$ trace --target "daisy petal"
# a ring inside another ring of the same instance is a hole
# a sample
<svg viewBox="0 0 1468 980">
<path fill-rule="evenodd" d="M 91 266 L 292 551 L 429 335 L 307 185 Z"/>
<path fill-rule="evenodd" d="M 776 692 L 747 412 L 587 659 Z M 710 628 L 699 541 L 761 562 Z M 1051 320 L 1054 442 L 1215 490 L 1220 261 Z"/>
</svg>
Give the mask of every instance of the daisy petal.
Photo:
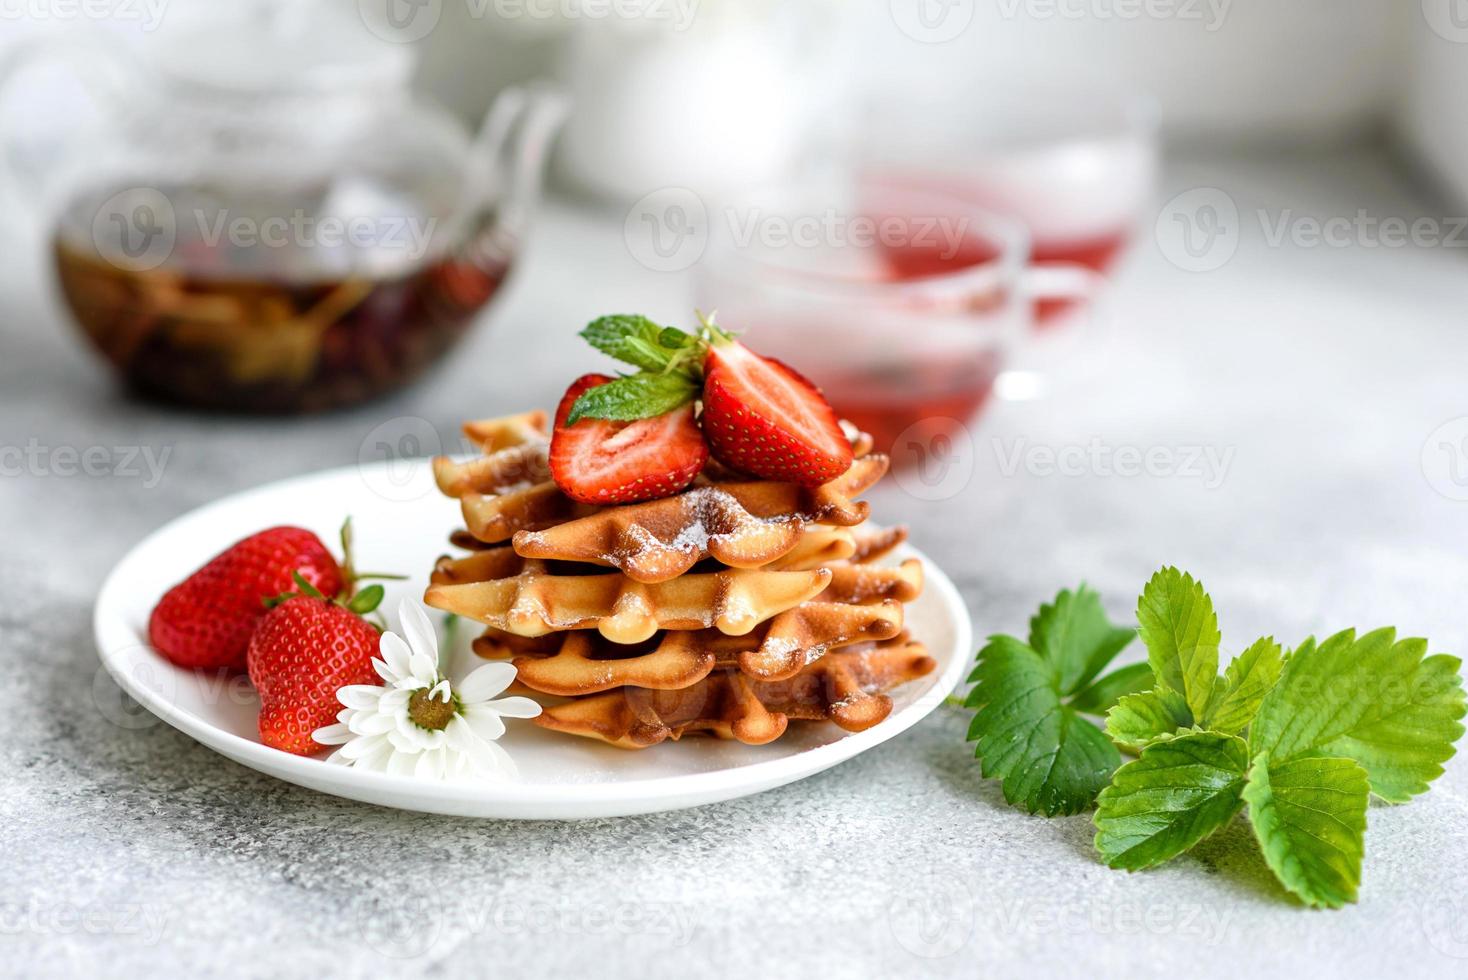
<svg viewBox="0 0 1468 980">
<path fill-rule="evenodd" d="M 387 744 L 384 736 L 377 735 L 356 738 L 344 744 L 340 750 L 346 759 L 356 761 L 360 760 L 382 746 Z"/>
<path fill-rule="evenodd" d="M 321 745 L 339 745 L 344 744 L 351 739 L 353 734 L 345 724 L 339 723 L 322 727 L 313 732 L 312 738 Z"/>
<path fill-rule="evenodd" d="M 354 733 L 361 735 L 370 735 L 385 734 L 393 730 L 396 726 L 396 719 L 394 715 L 380 712 L 364 713 L 357 715 L 348 725 Z"/>
<path fill-rule="evenodd" d="M 391 774 L 410 777 L 414 775 L 417 763 L 417 756 L 413 754 L 394 752 L 387 763 L 387 771 Z"/>
<path fill-rule="evenodd" d="M 399 605 L 398 611 L 400 628 L 413 652 L 422 654 L 430 659 L 436 664 L 438 659 L 438 649 L 437 634 L 426 612 L 420 604 L 406 598 Z"/>
<path fill-rule="evenodd" d="M 385 632 L 381 635 L 379 650 L 389 670 L 393 675 L 391 683 L 398 685 L 412 677 L 411 658 L 412 652 L 407 643 L 399 636 L 390 632 Z"/>
<path fill-rule="evenodd" d="M 518 777 L 518 768 L 509 754 L 499 745 L 495 743 L 485 743 L 485 751 L 475 756 L 474 761 L 479 772 L 484 775 L 509 777 L 514 778 Z"/>
<path fill-rule="evenodd" d="M 456 687 L 461 700 L 466 703 L 482 702 L 504 691 L 514 679 L 517 672 L 512 664 L 501 662 L 484 664 L 467 675 Z"/>
<path fill-rule="evenodd" d="M 445 769 L 444 753 L 440 751 L 423 752 L 419 757 L 415 769 L 415 777 L 420 778 L 442 780 Z"/>
<path fill-rule="evenodd" d="M 456 716 L 445 728 L 445 743 L 449 749 L 461 755 L 472 755 L 477 752 L 484 743 L 473 730 L 471 726 L 463 716 Z"/>
<path fill-rule="evenodd" d="M 391 744 L 383 739 L 367 754 L 357 760 L 356 767 L 379 772 L 385 771 L 393 755 Z"/>
<path fill-rule="evenodd" d="M 463 717 L 468 725 L 481 740 L 492 741 L 503 735 L 505 731 L 505 725 L 498 714 L 482 705 L 465 705 Z"/>
<path fill-rule="evenodd" d="M 534 718 L 542 713 L 542 706 L 531 698 L 519 696 L 513 696 L 484 703 L 482 707 L 492 710 L 502 716 L 512 718 Z"/>
<path fill-rule="evenodd" d="M 386 689 L 376 685 L 350 685 L 337 689 L 337 700 L 346 707 L 358 710 L 370 710 L 375 709 L 381 696 Z"/>
</svg>

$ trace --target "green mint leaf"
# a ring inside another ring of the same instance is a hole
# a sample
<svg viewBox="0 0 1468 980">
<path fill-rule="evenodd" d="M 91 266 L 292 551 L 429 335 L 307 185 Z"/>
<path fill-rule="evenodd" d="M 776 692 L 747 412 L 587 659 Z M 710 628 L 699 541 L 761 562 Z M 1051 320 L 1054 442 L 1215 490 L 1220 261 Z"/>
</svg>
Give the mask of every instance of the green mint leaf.
<svg viewBox="0 0 1468 980">
<path fill-rule="evenodd" d="M 1109 711 L 1106 718 L 1106 733 L 1118 745 L 1135 751 L 1140 750 L 1158 739 L 1170 736 L 1181 730 L 1190 729 L 1194 726 L 1194 718 L 1183 696 L 1168 688 L 1158 687 L 1150 691 L 1124 696 Z"/>
<path fill-rule="evenodd" d="M 698 339 L 676 328 L 662 326 L 645 317 L 637 315 L 613 315 L 598 318 L 581 331 L 581 336 L 595 348 L 610 356 L 652 373 L 662 373 L 686 367 L 695 361 L 699 346 Z"/>
<path fill-rule="evenodd" d="M 1239 737 L 1211 732 L 1195 732 L 1149 744 L 1140 757 L 1117 770 L 1111 784 L 1100 793 L 1094 821 L 1097 828 L 1095 845 L 1108 867 L 1135 870 L 1151 867 L 1176 857 L 1228 823 L 1244 806 L 1241 795 L 1249 768 L 1247 744 Z"/>
<path fill-rule="evenodd" d="M 1096 680 L 1083 690 L 1076 694 L 1070 703 L 1076 710 L 1087 714 L 1104 715 L 1125 696 L 1144 692 L 1152 687 L 1155 679 L 1150 665 L 1145 662 L 1122 667 Z"/>
<path fill-rule="evenodd" d="M 1203 726 L 1211 730 L 1234 734 L 1241 734 L 1252 720 L 1266 694 L 1272 689 L 1280 677 L 1284 661 L 1282 649 L 1270 636 L 1258 640 L 1230 663 L 1225 672 L 1222 683 L 1214 688 L 1212 701 L 1205 714 Z"/>
<path fill-rule="evenodd" d="M 1255 757 L 1243 792 L 1252 825 L 1267 863 L 1284 887 L 1312 906 L 1338 907 L 1355 900 L 1360 879 L 1369 792 L 1367 772 L 1351 759 L 1306 756 L 1278 763 L 1262 753 Z"/>
<path fill-rule="evenodd" d="M 1030 624 L 1030 646 L 1056 667 L 1059 675 L 1060 693 L 1068 696 L 1097 676 L 1136 635 L 1136 630 L 1115 627 L 1107 619 L 1097 594 L 1083 585 L 1074 592 L 1066 590 L 1060 592 L 1053 603 L 1042 605 Z"/>
<path fill-rule="evenodd" d="M 1250 730 L 1251 753 L 1267 753 L 1276 764 L 1312 754 L 1352 758 L 1367 771 L 1372 792 L 1389 802 L 1403 802 L 1427 790 L 1429 783 L 1443 773 L 1442 764 L 1455 753 L 1454 744 L 1463 733 L 1464 697 L 1457 659 L 1443 655 L 1427 656 L 1427 641 L 1413 638 L 1396 641 L 1394 629 L 1378 629 L 1357 638 L 1353 630 L 1339 633 L 1318 644 L 1303 644 L 1286 662 L 1279 682 L 1263 699 Z"/>
<path fill-rule="evenodd" d="M 1212 603 L 1201 583 L 1173 567 L 1164 567 L 1151 578 L 1140 597 L 1137 610 L 1140 632 L 1159 683 L 1182 695 L 1194 717 L 1203 717 L 1211 697 L 1218 669 L 1220 635 Z"/>
<path fill-rule="evenodd" d="M 1102 732 L 1062 701 L 1057 667 L 1035 650 L 1011 636 L 993 636 L 980 652 L 979 663 L 969 680 L 975 684 L 964 704 L 977 710 L 967 737 L 975 743 L 984 777 L 1001 779 L 1005 801 L 1048 816 L 1077 813 L 1089 806 L 1121 761 L 1119 753 Z"/>
<path fill-rule="evenodd" d="M 687 378 L 676 374 L 640 374 L 618 379 L 588 390 L 578 398 L 567 418 L 567 424 L 571 425 L 584 418 L 628 421 L 659 416 L 693 401 L 698 395 L 699 387 Z"/>
</svg>

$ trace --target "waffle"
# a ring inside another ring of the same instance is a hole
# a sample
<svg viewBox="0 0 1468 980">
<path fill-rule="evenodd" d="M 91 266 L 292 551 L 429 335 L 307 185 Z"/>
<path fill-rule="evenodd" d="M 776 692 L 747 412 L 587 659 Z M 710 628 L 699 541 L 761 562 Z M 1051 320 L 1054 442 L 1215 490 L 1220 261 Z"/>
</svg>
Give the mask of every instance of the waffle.
<svg viewBox="0 0 1468 980">
<path fill-rule="evenodd" d="M 424 598 L 429 605 L 481 622 L 487 629 L 473 644 L 480 656 L 512 660 L 519 689 L 555 704 L 542 716 L 541 725 L 633 749 L 698 732 L 755 744 L 779 738 L 791 720 L 831 720 L 853 732 L 877 723 L 892 710 L 885 691 L 933 669 L 923 647 L 903 634 L 904 606 L 923 589 L 922 565 L 913 558 L 894 566 L 875 564 L 905 540 L 906 530 L 865 527 L 869 507 L 858 498 L 887 472 L 888 457 L 872 453 L 871 439 L 848 427 L 856 459 L 845 474 L 819 487 L 750 479 L 711 460 L 689 488 L 674 496 L 630 505 L 600 507 L 573 502 L 551 480 L 543 412 L 466 423 L 464 433 L 482 454 L 470 460 L 434 459 L 434 476 L 442 493 L 459 501 L 465 525 L 450 538 L 466 555 L 439 558 Z"/>
<path fill-rule="evenodd" d="M 773 682 L 755 681 L 732 669 L 712 674 L 689 686 L 673 690 L 651 690 L 638 687 L 625 687 L 547 707 L 534 723 L 548 729 L 598 739 L 620 748 L 639 749 L 697 732 L 751 744 L 764 744 L 784 735 L 790 721 L 830 721 L 847 731 L 862 731 L 884 720 L 893 709 L 887 690 L 930 673 L 937 665 L 922 645 L 903 635 L 884 642 L 864 644 L 828 654 L 789 680 Z"/>
<path fill-rule="evenodd" d="M 866 520 L 867 506 L 852 499 L 880 480 L 890 465 L 887 456 L 869 453 L 870 443 L 857 438 L 855 449 L 861 451 L 847 473 L 819 487 L 745 479 L 711 465 L 688 490 L 672 497 L 624 507 L 601 508 L 575 502 L 561 493 L 550 477 L 544 412 L 529 413 L 465 423 L 464 433 L 485 455 L 464 462 L 441 456 L 433 460 L 433 473 L 441 493 L 459 500 L 468 533 L 477 541 L 493 544 L 516 538 L 516 548 L 526 557 L 590 562 L 619 568 L 645 583 L 673 579 L 701 559 L 711 556 L 733 567 L 761 567 L 797 545 L 802 524 L 809 522 L 850 526 Z"/>
<path fill-rule="evenodd" d="M 843 476 L 813 489 L 787 483 L 752 481 L 718 482 L 695 486 L 672 497 L 605 510 L 541 530 L 520 530 L 513 536 L 514 549 L 524 557 L 584 562 L 617 568 L 638 582 L 653 583 L 674 579 L 707 557 L 736 568 L 761 568 L 798 547 L 807 523 L 853 526 L 867 519 L 868 506 L 852 499 L 882 478 L 889 464 L 886 456 L 870 455 L 857 460 Z"/>
<path fill-rule="evenodd" d="M 545 639 L 519 637 L 492 628 L 474 641 L 475 652 L 487 658 L 512 658 L 520 681 L 535 692 L 564 696 L 589 695 L 624 685 L 664 690 L 688 687 L 717 668 L 736 669 L 755 679 L 771 681 L 788 679 L 833 649 L 855 643 L 889 639 L 901 632 L 904 616 L 902 604 L 892 600 L 872 606 L 813 601 L 774 616 L 745 636 L 730 636 L 714 630 L 666 631 L 649 644 L 630 646 L 609 643 L 596 631 L 580 630 L 546 635 Z"/>
<path fill-rule="evenodd" d="M 790 571 L 731 569 L 686 575 L 662 583 L 641 584 L 618 572 L 586 575 L 557 575 L 541 560 L 523 558 L 507 549 L 481 551 L 464 559 L 440 561 L 423 600 L 429 605 L 520 636 L 537 636 L 556 631 L 595 628 L 612 643 L 635 644 L 650 638 L 658 629 L 688 630 L 713 628 L 730 635 L 745 635 L 767 619 L 818 595 L 831 583 L 834 574 L 826 568 Z"/>
</svg>

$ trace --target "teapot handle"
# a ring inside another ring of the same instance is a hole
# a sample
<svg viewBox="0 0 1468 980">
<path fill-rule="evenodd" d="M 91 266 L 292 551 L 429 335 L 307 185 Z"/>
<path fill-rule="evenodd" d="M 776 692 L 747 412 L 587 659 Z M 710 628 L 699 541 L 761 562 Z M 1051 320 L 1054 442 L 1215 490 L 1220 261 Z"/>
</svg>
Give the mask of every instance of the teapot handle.
<svg viewBox="0 0 1468 980">
<path fill-rule="evenodd" d="M 547 84 L 511 87 L 501 92 L 489 109 L 470 149 L 461 214 L 474 215 L 492 212 L 495 216 L 490 233 L 516 240 L 522 236 L 539 195 L 551 141 L 568 114 L 569 101 L 561 91 Z"/>
<path fill-rule="evenodd" d="M 21 79 L 26 69 L 50 63 L 61 63 L 75 76 L 104 112 L 122 104 L 126 85 L 135 81 L 139 73 L 130 67 L 128 57 L 119 53 L 116 43 L 108 44 L 104 35 L 79 33 L 63 37 L 35 37 L 22 40 L 0 54 L 0 97 Z M 24 161 L 27 148 L 14 132 L 0 131 L 0 194 L 11 198 L 12 212 L 37 225 L 46 217 L 47 178 L 58 170 L 54 159 L 42 164 Z M 70 142 L 51 148 L 52 154 L 74 150 Z M 30 147 L 32 154 L 39 157 L 35 147 Z"/>
</svg>

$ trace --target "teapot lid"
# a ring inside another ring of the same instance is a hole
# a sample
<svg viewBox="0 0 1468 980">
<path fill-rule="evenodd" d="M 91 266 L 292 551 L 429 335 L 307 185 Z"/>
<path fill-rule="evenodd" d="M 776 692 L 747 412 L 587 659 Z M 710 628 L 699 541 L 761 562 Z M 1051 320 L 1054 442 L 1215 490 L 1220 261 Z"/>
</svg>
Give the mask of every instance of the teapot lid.
<svg viewBox="0 0 1468 980">
<path fill-rule="evenodd" d="M 149 39 L 149 59 L 169 82 L 241 94 L 283 94 L 407 87 L 416 61 L 410 46 L 391 42 L 373 33 L 365 22 L 337 5 L 250 0 L 230 5 L 228 13 L 211 6 L 210 17 L 172 32 L 159 31 Z"/>
</svg>

